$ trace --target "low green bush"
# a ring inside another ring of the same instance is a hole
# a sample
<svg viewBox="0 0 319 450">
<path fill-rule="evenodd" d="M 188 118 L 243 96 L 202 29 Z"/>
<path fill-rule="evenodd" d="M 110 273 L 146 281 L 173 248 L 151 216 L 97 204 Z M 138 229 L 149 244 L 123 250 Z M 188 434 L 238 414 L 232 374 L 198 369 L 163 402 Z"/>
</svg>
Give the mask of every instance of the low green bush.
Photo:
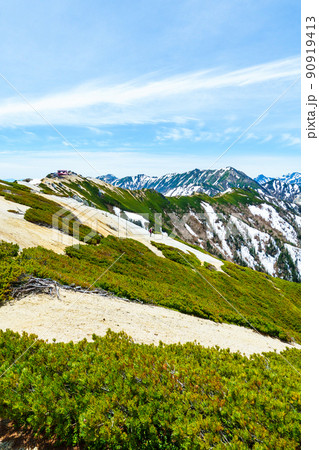
<svg viewBox="0 0 319 450">
<path fill-rule="evenodd" d="M 141 345 L 133 343 L 131 339 L 123 333 L 117 334 L 109 330 L 104 337 L 94 337 L 94 342 L 64 343 L 51 344 L 35 340 L 35 336 L 21 335 L 8 330 L 0 333 L 0 415 L 15 422 L 19 426 L 29 426 L 34 432 L 43 434 L 62 446 L 80 444 L 88 449 L 203 449 L 232 447 L 261 449 L 265 448 L 294 449 L 300 448 L 300 351 L 288 350 L 281 354 L 269 353 L 248 358 L 228 350 L 210 349 L 195 344 L 175 345 Z M 23 357 L 15 361 L 23 353 Z"/>
<path fill-rule="evenodd" d="M 0 260 L 2 260 L 6 258 L 9 258 L 17 256 L 19 251 L 19 247 L 17 244 L 9 243 L 4 241 L 0 241 Z"/>
<path fill-rule="evenodd" d="M 40 248 L 26 249 L 16 258 L 24 271 L 39 277 L 50 277 L 64 284 L 74 284 L 86 287 L 98 287 L 130 299 L 137 299 L 146 303 L 157 304 L 206 319 L 235 323 L 249 327 L 250 322 L 260 332 L 289 341 L 293 339 L 300 343 L 300 284 L 284 281 L 225 261 L 222 267 L 224 272 L 210 270 L 209 265 L 200 265 L 199 261 L 191 261 L 191 265 L 176 251 L 166 253 L 173 259 L 180 257 L 178 261 L 157 256 L 143 244 L 131 239 L 121 239 L 109 236 L 96 246 L 67 247 L 65 255 L 58 255 L 51 251 Z M 242 320 L 243 315 L 248 321 Z"/>
<path fill-rule="evenodd" d="M 188 253 L 188 254 L 181 251 L 174 247 L 168 246 L 164 244 L 153 241 L 151 241 L 152 245 L 161 250 L 163 255 L 167 258 L 180 264 L 192 267 L 199 267 L 201 264 L 200 260 L 192 253 Z"/>
<path fill-rule="evenodd" d="M 18 255 L 19 249 L 18 245 L 1 241 L 0 242 L 0 304 L 5 300 L 10 297 L 11 290 L 15 283 L 17 283 L 23 273 L 23 269 L 17 262 L 15 257 Z"/>
</svg>

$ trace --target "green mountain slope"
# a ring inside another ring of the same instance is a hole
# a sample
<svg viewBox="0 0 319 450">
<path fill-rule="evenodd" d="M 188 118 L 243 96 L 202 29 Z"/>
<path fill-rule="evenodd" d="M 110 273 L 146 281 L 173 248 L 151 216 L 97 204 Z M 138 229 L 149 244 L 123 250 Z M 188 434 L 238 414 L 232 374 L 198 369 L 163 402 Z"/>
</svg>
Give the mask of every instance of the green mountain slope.
<svg viewBox="0 0 319 450">
<path fill-rule="evenodd" d="M 286 340 L 300 340 L 300 285 L 282 280 L 227 262 L 223 266 L 224 272 L 215 271 L 208 263 L 202 266 L 195 256 L 185 257 L 176 249 L 167 249 L 166 258 L 159 257 L 141 243 L 131 239 L 121 239 L 110 236 L 97 245 L 66 248 L 66 255 L 58 255 L 51 251 L 40 248 L 25 249 L 20 255 L 11 259 L 11 270 L 6 264 L 2 265 L 2 289 L 6 291 L 8 284 L 17 282 L 17 274 L 32 274 L 39 277 L 52 278 L 64 284 L 74 284 L 86 287 L 99 287 L 124 297 L 175 309 L 181 312 L 216 321 L 234 323 L 249 327 L 253 326 L 257 331 Z M 118 262 L 108 270 L 114 261 Z"/>
<path fill-rule="evenodd" d="M 42 226 L 49 227 L 53 226 L 67 234 L 72 235 L 74 231 L 74 226 L 76 223 L 80 241 L 83 240 L 92 232 L 92 229 L 85 225 L 79 222 L 75 216 L 67 210 L 61 208 L 59 204 L 49 199 L 47 199 L 31 191 L 29 187 L 20 185 L 16 182 L 12 183 L 10 182 L 0 181 L 0 196 L 3 196 L 7 200 L 16 203 L 28 206 L 29 208 L 24 215 L 24 219 L 28 221 Z M 96 232 L 94 237 L 89 239 L 89 243 L 98 243 L 101 237 Z"/>
<path fill-rule="evenodd" d="M 282 202 L 249 188 L 236 188 L 212 197 L 205 194 L 177 197 L 165 197 L 157 191 L 148 189 L 136 190 L 128 190 L 112 186 L 96 179 L 88 179 L 74 175 L 60 179 L 54 178 L 45 178 L 41 185 L 43 192 L 71 197 L 88 205 L 113 213 L 116 209 L 146 215 L 151 225 L 170 234 L 173 233 L 182 240 L 200 247 L 221 258 L 292 281 L 300 281 L 300 217 L 290 204 Z"/>
</svg>

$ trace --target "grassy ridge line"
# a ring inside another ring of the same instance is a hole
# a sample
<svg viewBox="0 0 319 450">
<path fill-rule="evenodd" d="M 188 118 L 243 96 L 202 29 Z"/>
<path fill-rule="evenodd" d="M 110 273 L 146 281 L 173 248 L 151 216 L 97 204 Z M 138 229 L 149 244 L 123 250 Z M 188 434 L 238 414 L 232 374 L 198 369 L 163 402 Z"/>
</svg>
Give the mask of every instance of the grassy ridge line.
<svg viewBox="0 0 319 450">
<path fill-rule="evenodd" d="M 198 194 L 190 196 L 172 197 L 166 197 L 157 191 L 148 189 L 136 190 L 128 190 L 121 188 L 109 188 L 97 185 L 92 181 L 83 181 L 78 183 L 65 181 L 63 184 L 68 187 L 77 192 L 86 199 L 105 209 L 109 205 L 113 205 L 132 212 L 141 213 L 148 213 L 152 216 L 154 212 L 175 212 L 179 214 L 187 213 L 191 209 L 197 212 L 203 212 L 200 202 L 206 202 L 212 205 L 223 205 L 231 204 L 236 206 L 250 204 L 260 204 L 267 201 L 260 198 L 257 192 L 252 190 L 238 188 L 233 192 L 214 197 L 204 194 Z"/>
<path fill-rule="evenodd" d="M 68 247 L 65 255 L 58 255 L 41 247 L 26 249 L 17 257 L 8 257 L 5 264 L 0 265 L 3 290 L 7 292 L 8 286 L 16 281 L 18 273 L 28 273 L 39 277 L 55 279 L 63 284 L 74 284 L 89 288 L 92 285 L 130 299 L 138 299 L 144 302 L 164 306 L 191 315 L 220 322 L 225 322 L 248 326 L 247 322 L 241 316 L 245 317 L 259 332 L 288 341 L 294 339 L 300 343 L 300 285 L 271 277 L 261 273 L 226 262 L 223 266 L 224 273 L 213 271 L 208 263 L 202 267 L 199 260 L 193 255 L 189 256 L 189 261 L 203 277 L 207 279 L 241 314 L 237 314 L 231 306 L 207 283 L 189 265 L 176 249 L 161 247 L 166 254 L 166 258 L 160 258 L 142 244 L 132 239 L 121 239 L 109 236 L 95 246 Z M 96 279 L 123 253 L 123 257 L 95 283 Z"/>
<path fill-rule="evenodd" d="M 151 223 L 154 226 L 154 213 L 164 213 L 165 221 L 165 225 L 168 230 L 172 231 L 170 227 L 171 221 L 168 214 L 173 212 L 181 216 L 191 210 L 201 213 L 204 212 L 200 203 L 205 202 L 213 205 L 230 205 L 240 206 L 251 204 L 259 204 L 268 202 L 260 198 L 258 193 L 251 189 L 245 189 L 237 188 L 234 192 L 212 197 L 206 194 L 198 194 L 190 196 L 172 197 L 166 197 L 153 189 L 129 190 L 117 187 L 110 187 L 95 183 L 92 179 L 89 181 L 85 180 L 70 181 L 66 179 L 62 181 L 63 186 L 56 186 L 58 192 L 64 195 L 69 195 L 72 193 L 77 193 L 90 204 L 92 204 L 106 211 L 111 211 L 112 206 L 120 207 L 120 209 L 141 214 L 149 214 Z M 44 190 L 46 185 L 43 183 Z M 50 189 L 50 193 L 54 192 Z"/>
<path fill-rule="evenodd" d="M 249 359 L 237 353 L 216 349 L 207 349 L 195 344 L 179 344 L 158 346 L 135 344 L 123 333 L 114 333 L 109 330 L 105 337 L 94 337 L 94 342 L 65 343 L 49 344 L 39 340 L 0 380 L 0 417 L 12 419 L 19 425 L 28 425 L 35 431 L 56 439 L 63 445 L 80 443 L 91 449 L 195 449 L 224 448 L 226 444 L 236 448 L 255 448 L 298 449 L 300 444 L 300 375 L 276 353 L 266 353 L 267 359 L 260 355 L 254 355 Z M 34 342 L 35 336 L 19 335 L 8 330 L 0 333 L 0 370 L 3 371 Z M 283 351 L 283 356 L 296 368 L 300 367 L 300 350 Z"/>
</svg>

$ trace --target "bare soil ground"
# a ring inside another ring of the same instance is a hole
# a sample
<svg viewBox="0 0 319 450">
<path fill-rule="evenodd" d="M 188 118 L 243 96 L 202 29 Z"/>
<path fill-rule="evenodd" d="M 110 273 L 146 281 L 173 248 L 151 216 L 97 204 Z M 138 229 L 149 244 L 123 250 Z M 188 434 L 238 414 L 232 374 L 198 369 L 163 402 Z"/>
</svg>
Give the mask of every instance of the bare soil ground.
<svg viewBox="0 0 319 450">
<path fill-rule="evenodd" d="M 68 246 L 79 243 L 79 241 L 57 230 L 51 228 L 47 228 L 27 221 L 24 218 L 24 213 L 29 207 L 6 200 L 0 195 L 0 239 L 9 242 L 17 243 L 20 248 L 26 248 L 40 246 L 48 249 L 53 250 L 57 253 L 64 253 L 64 249 Z"/>
<path fill-rule="evenodd" d="M 57 297 L 46 294 L 30 295 L 19 300 L 14 300 L 3 305 L 0 309 L 0 329 L 4 330 L 8 328 L 18 332 L 24 331 L 38 335 L 42 339 L 53 340 L 65 342 L 72 341 L 79 341 L 85 338 L 91 341 L 93 333 L 103 336 L 109 328 L 115 332 L 124 331 L 138 343 L 157 344 L 161 341 L 168 344 L 175 343 L 197 342 L 204 346 L 209 347 L 217 345 L 222 348 L 228 348 L 233 352 L 239 351 L 247 355 L 275 350 L 279 352 L 292 346 L 273 338 L 264 336 L 250 329 L 230 324 L 222 324 L 188 315 L 162 307 L 145 304 L 141 304 L 112 296 L 105 297 L 97 294 L 81 293 L 60 289 L 60 301 Z"/>
<path fill-rule="evenodd" d="M 16 427 L 13 422 L 0 418 L 0 450 L 70 450 L 79 450 L 83 447 L 79 446 L 61 446 L 57 445 L 55 441 L 41 436 L 36 438 L 34 434 L 31 430 L 26 427 L 22 428 Z"/>
</svg>

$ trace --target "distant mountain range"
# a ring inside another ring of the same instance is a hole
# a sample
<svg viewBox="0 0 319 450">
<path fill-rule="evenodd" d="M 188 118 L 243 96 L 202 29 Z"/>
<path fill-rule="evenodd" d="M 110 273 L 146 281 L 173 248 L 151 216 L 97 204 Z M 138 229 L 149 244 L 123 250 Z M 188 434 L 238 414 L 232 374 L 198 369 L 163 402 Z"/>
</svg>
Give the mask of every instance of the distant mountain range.
<svg viewBox="0 0 319 450">
<path fill-rule="evenodd" d="M 108 175 L 97 177 L 100 179 L 115 186 L 131 190 L 148 189 L 153 189 L 168 197 L 175 196 L 183 196 L 192 195 L 195 193 L 204 193 L 211 196 L 216 195 L 230 188 L 239 188 L 248 187 L 256 190 L 261 187 L 256 181 L 249 177 L 244 173 L 237 170 L 231 167 L 214 170 L 201 170 L 197 169 L 179 174 L 175 173 L 166 175 L 159 177 L 153 177 L 142 174 L 135 176 L 130 176 L 122 178 L 117 178 L 113 175 Z"/>
<path fill-rule="evenodd" d="M 281 177 L 276 178 L 272 178 L 260 175 L 254 179 L 260 184 L 272 195 L 278 198 L 283 200 L 300 204 L 301 200 L 301 174 L 298 172 L 294 172 L 291 174 L 285 175 Z"/>
<path fill-rule="evenodd" d="M 132 190 L 149 189 L 153 189 L 168 197 L 173 196 L 188 196 L 197 193 L 204 193 L 210 196 L 214 196 L 232 188 L 247 188 L 256 190 L 261 193 L 268 194 L 282 200 L 296 203 L 300 203 L 301 191 L 301 177 L 300 173 L 296 172 L 277 178 L 272 178 L 260 175 L 254 179 L 251 178 L 244 173 L 231 167 L 213 170 L 201 170 L 197 169 L 179 174 L 175 173 L 171 174 L 167 174 L 160 177 L 154 177 L 142 174 L 122 178 L 118 178 L 110 174 L 98 177 L 101 180 L 118 187 Z"/>
</svg>

